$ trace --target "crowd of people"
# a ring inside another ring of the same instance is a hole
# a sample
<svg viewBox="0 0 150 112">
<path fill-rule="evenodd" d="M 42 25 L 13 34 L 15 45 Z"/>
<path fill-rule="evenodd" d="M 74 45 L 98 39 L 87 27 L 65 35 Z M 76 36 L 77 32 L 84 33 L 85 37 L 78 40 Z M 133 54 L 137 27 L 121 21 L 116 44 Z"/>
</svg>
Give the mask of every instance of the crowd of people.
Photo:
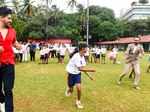
<svg viewBox="0 0 150 112">
<path fill-rule="evenodd" d="M 35 61 L 36 56 L 37 57 L 40 57 L 40 63 L 43 64 L 48 64 L 49 62 L 48 60 L 50 59 L 57 58 L 58 62 L 59 63 L 63 64 L 64 63 L 64 59 L 69 56 L 70 57 L 74 51 L 75 51 L 77 47 L 76 46 L 72 46 L 68 44 L 59 43 L 51 44 L 44 42 L 38 42 L 32 41 L 34 42 L 19 42 L 19 44 L 23 47 L 19 50 L 13 47 L 14 52 L 15 54 L 15 58 L 16 62 L 22 62 Z M 117 61 L 117 57 L 118 51 L 117 47 L 113 47 L 111 51 L 108 51 L 106 47 L 104 46 L 100 47 L 95 45 L 94 47 L 87 47 L 87 52 L 86 50 L 85 56 L 84 54 L 87 63 L 98 63 L 105 64 L 106 62 L 106 58 L 113 62 L 114 65 Z M 40 52 L 37 52 L 38 50 Z M 30 60 L 29 58 L 30 56 Z M 37 53 L 37 56 L 36 54 Z"/>
</svg>

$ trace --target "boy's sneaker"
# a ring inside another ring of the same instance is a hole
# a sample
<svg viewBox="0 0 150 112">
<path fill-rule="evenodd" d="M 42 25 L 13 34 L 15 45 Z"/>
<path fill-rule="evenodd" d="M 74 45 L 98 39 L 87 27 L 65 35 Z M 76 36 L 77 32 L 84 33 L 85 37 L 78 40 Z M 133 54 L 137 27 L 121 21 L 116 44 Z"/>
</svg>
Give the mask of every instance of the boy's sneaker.
<svg viewBox="0 0 150 112">
<path fill-rule="evenodd" d="M 77 108 L 82 109 L 84 108 L 80 101 L 76 100 L 76 104 Z"/>
<path fill-rule="evenodd" d="M 121 85 L 121 81 L 119 80 L 117 80 L 117 84 L 120 85 Z"/>
<path fill-rule="evenodd" d="M 70 95 L 71 97 L 71 92 L 70 94 L 69 89 L 68 87 L 65 92 L 65 96 L 69 97 Z"/>
<path fill-rule="evenodd" d="M 5 112 L 5 103 L 0 103 L 0 112 Z"/>
</svg>

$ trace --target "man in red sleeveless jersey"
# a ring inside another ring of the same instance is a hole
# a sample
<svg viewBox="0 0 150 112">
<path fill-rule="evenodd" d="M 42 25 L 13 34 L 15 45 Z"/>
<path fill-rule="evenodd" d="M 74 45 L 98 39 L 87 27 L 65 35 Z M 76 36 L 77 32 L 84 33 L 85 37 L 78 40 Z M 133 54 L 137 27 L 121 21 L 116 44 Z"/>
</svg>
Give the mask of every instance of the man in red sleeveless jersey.
<svg viewBox="0 0 150 112">
<path fill-rule="evenodd" d="M 17 49 L 21 49 L 21 47 L 16 40 L 16 34 L 15 30 L 11 27 L 12 19 L 11 21 L 11 16 L 12 12 L 11 9 L 10 9 L 6 7 L 0 7 L 0 95 L 1 111 L 4 112 L 14 112 L 13 99 L 13 90 L 12 92 L 14 85 L 15 76 L 15 72 L 14 63 L 15 65 L 14 57 L 14 53 L 12 47 L 16 47 Z M 4 109 L 3 107 L 4 105 Z"/>
</svg>

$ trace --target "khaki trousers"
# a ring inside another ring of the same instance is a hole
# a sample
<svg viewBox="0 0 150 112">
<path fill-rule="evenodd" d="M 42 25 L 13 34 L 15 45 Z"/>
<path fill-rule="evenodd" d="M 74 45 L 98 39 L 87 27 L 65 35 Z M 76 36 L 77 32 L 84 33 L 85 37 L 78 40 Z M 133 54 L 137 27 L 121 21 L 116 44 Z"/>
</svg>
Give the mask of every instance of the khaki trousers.
<svg viewBox="0 0 150 112">
<path fill-rule="evenodd" d="M 138 85 L 140 80 L 141 73 L 140 72 L 140 65 L 138 61 L 133 61 L 133 62 L 125 64 L 125 67 L 123 72 L 122 75 L 127 75 L 131 69 L 134 69 L 135 74 L 134 85 Z"/>
</svg>

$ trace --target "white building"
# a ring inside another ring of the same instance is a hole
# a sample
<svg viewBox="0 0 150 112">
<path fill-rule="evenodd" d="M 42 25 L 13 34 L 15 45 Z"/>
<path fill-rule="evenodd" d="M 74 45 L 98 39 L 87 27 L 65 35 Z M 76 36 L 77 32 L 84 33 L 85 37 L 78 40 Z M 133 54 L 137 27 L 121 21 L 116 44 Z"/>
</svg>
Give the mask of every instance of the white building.
<svg viewBox="0 0 150 112">
<path fill-rule="evenodd" d="M 148 19 L 146 18 L 150 17 L 150 4 L 142 4 L 138 3 L 134 2 L 136 3 L 132 3 L 131 8 L 126 11 L 122 14 L 121 19 L 129 20 L 129 21 L 133 20 L 142 19 Z"/>
</svg>

